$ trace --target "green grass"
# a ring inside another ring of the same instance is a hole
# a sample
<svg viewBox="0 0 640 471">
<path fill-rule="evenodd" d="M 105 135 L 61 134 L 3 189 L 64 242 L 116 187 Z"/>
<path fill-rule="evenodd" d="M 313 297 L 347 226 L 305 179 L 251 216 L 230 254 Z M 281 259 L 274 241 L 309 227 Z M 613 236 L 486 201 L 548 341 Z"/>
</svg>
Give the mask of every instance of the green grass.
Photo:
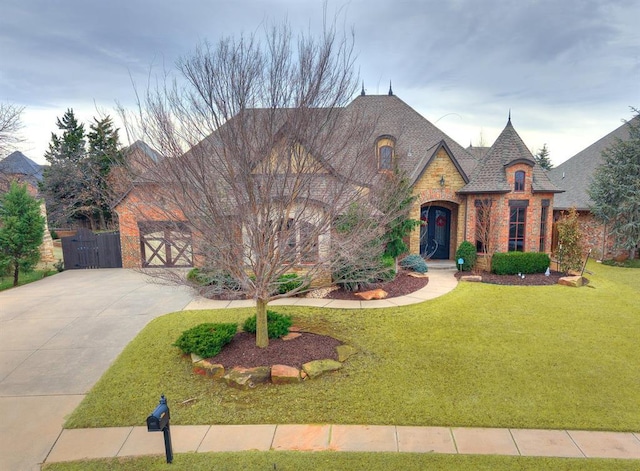
<svg viewBox="0 0 640 471">
<path fill-rule="evenodd" d="M 41 280 L 43 278 L 57 273 L 57 271 L 49 269 L 45 269 L 43 270 L 34 270 L 27 272 L 20 271 L 19 275 L 18 286 Z M 0 276 L 0 291 L 12 288 L 13 286 L 13 273 L 8 276 Z"/>
<path fill-rule="evenodd" d="M 492 471 L 532 471 L 536 470 L 575 471 L 579 470 L 600 471 L 613 471 L 638 470 L 638 462 L 634 460 L 599 459 L 535 458 L 525 457 L 491 456 L 415 454 L 405 453 L 369 453 L 319 452 L 310 453 L 292 452 L 273 452 L 260 452 L 188 454 L 175 454 L 173 464 L 167 464 L 164 457 L 117 458 L 106 460 L 95 460 L 66 463 L 47 464 L 42 469 L 46 471 L 83 471 L 87 469 L 94 471 L 105 471 L 123 469 L 130 471 L 143 470 L 201 471 L 218 470 L 275 470 L 280 471 L 295 470 L 318 471 L 322 470 L 379 471 L 398 470 L 409 471 L 413 470 Z"/>
<path fill-rule="evenodd" d="M 173 424 L 225 424 L 318 423 L 459 426 L 640 431 L 640 364 L 638 358 L 640 331 L 640 270 L 604 266 L 589 264 L 591 287 L 573 288 L 558 286 L 518 287 L 464 283 L 449 294 L 421 304 L 389 309 L 345 310 L 277 306 L 277 312 L 292 314 L 297 325 L 331 335 L 361 350 L 340 371 L 296 385 L 281 386 L 265 385 L 249 391 L 238 391 L 192 373 L 190 363 L 171 345 L 184 329 L 202 322 L 241 322 L 252 313 L 252 309 L 179 312 L 155 319 L 132 341 L 64 425 L 69 428 L 142 425 L 162 392 L 168 397 Z"/>
</svg>

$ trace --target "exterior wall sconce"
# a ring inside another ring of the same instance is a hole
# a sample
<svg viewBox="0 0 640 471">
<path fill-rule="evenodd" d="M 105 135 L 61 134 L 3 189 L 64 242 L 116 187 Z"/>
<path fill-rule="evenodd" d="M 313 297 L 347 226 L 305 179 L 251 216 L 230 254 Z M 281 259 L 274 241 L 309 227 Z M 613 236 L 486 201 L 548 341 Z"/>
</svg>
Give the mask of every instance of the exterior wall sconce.
<svg viewBox="0 0 640 471">
<path fill-rule="evenodd" d="M 445 179 L 444 175 L 442 175 L 439 182 L 441 187 L 444 187 L 445 183 Z"/>
</svg>

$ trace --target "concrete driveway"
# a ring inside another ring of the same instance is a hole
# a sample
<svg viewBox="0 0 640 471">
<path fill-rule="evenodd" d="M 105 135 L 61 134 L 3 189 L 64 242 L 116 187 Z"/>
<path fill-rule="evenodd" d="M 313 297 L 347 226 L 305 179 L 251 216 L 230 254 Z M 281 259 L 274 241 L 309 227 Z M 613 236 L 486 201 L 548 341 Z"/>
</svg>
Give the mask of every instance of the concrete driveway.
<svg viewBox="0 0 640 471">
<path fill-rule="evenodd" d="M 121 269 L 103 269 L 99 270 L 75 270 L 67 271 L 34 283 L 0 293 L 0 470 L 37 470 L 61 432 L 64 418 L 71 413 L 122 350 L 150 320 L 160 315 L 183 309 L 192 299 L 192 294 L 186 289 L 148 283 L 149 278 L 137 272 Z"/>
</svg>

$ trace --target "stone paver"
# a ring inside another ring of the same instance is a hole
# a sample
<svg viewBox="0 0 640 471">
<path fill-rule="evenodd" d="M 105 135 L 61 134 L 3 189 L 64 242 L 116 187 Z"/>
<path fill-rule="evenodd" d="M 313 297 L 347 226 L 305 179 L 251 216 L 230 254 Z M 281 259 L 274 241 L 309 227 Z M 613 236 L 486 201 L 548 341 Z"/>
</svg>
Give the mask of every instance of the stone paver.
<svg viewBox="0 0 640 471">
<path fill-rule="evenodd" d="M 552 430 L 518 429 L 512 429 L 511 432 L 519 450 L 521 455 L 526 456 L 574 457 L 584 457 L 584 455 L 577 446 L 566 431 Z"/>
<path fill-rule="evenodd" d="M 311 451 L 328 450 L 331 429 L 331 425 L 278 425 L 276 429 L 275 435 L 271 449 L 278 450 Z"/>
<path fill-rule="evenodd" d="M 398 448 L 399 452 L 428 453 L 439 453 L 456 454 L 456 449 L 450 428 L 444 427 L 428 427 L 406 426 L 397 426 Z"/>
<path fill-rule="evenodd" d="M 457 449 L 460 454 L 482 454 L 505 455 L 519 455 L 518 450 L 509 429 L 483 428 L 453 428 L 452 430 Z"/>
<path fill-rule="evenodd" d="M 232 425 L 224 426 L 212 425 L 202 441 L 198 451 L 203 452 L 244 451 L 252 450 L 263 451 L 270 450 L 274 438 L 276 427 L 275 425 Z"/>
<path fill-rule="evenodd" d="M 329 449 L 336 451 L 369 452 L 392 452 L 397 451 L 397 445 L 396 428 L 392 426 L 341 425 L 333 425 Z"/>
<path fill-rule="evenodd" d="M 640 459 L 640 442 L 632 433 L 612 432 L 599 432 L 569 431 L 568 433 L 586 457 L 592 457 L 617 458 L 636 459 Z"/>
</svg>

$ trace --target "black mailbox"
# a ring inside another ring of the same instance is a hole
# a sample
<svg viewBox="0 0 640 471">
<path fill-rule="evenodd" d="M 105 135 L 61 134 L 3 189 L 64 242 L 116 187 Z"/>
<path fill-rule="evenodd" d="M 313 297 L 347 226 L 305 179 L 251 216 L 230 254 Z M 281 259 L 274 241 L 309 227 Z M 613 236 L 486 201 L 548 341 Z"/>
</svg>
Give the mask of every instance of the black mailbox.
<svg viewBox="0 0 640 471">
<path fill-rule="evenodd" d="M 147 417 L 147 426 L 149 432 L 156 431 L 163 431 L 169 424 L 170 416 L 170 412 L 167 403 L 166 399 L 163 394 L 158 405 L 152 413 L 152 414 Z"/>
</svg>

